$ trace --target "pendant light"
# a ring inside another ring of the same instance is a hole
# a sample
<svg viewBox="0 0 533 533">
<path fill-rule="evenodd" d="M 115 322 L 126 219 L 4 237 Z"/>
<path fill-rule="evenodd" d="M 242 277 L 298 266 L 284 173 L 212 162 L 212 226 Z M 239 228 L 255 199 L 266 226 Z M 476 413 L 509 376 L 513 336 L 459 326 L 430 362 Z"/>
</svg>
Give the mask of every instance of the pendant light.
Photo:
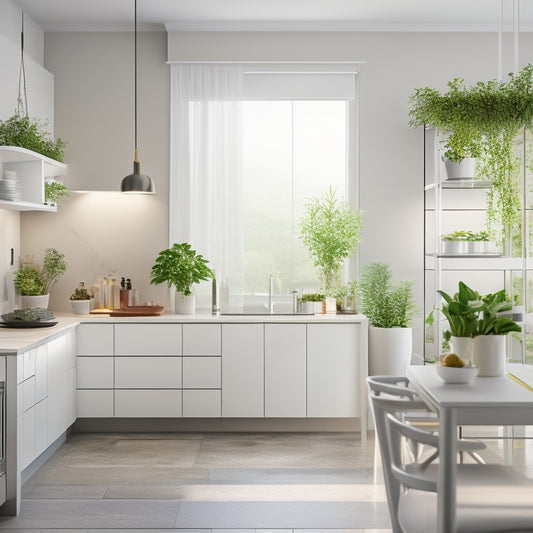
<svg viewBox="0 0 533 533">
<path fill-rule="evenodd" d="M 155 187 L 151 178 L 145 174 L 141 174 L 140 167 L 140 162 L 138 159 L 137 121 L 137 0 L 134 0 L 134 114 L 134 124 L 135 144 L 133 173 L 122 179 L 121 186 L 121 193 L 151 194 L 155 194 Z"/>
</svg>

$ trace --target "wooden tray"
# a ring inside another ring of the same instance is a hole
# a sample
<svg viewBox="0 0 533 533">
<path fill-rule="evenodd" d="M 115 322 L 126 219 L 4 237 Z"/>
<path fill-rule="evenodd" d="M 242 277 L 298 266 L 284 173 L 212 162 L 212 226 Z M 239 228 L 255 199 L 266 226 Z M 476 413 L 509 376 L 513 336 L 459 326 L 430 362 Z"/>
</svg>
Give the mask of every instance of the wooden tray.
<svg viewBox="0 0 533 533">
<path fill-rule="evenodd" d="M 139 316 L 157 316 L 162 314 L 164 310 L 163 306 L 153 305 L 155 306 L 135 306 L 129 307 L 122 309 L 114 309 L 109 311 L 109 315 L 112 317 Z"/>
</svg>

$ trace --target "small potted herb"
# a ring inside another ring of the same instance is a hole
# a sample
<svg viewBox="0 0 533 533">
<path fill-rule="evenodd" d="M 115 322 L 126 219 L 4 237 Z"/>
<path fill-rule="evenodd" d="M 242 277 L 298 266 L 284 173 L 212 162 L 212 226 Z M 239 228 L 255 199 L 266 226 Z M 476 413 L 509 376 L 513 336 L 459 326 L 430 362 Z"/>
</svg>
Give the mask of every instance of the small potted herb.
<svg viewBox="0 0 533 533">
<path fill-rule="evenodd" d="M 302 308 L 302 312 L 305 314 L 323 314 L 324 310 L 324 304 L 326 296 L 322 293 L 306 293 L 301 296 Z"/>
<path fill-rule="evenodd" d="M 74 314 L 82 315 L 86 315 L 90 313 L 91 301 L 91 296 L 88 292 L 85 286 L 84 282 L 80 282 L 79 287 L 72 293 L 70 297 L 70 301 Z"/>
<path fill-rule="evenodd" d="M 493 248 L 490 244 L 490 238 L 488 232 L 484 231 L 481 231 L 477 233 L 470 231 L 459 230 L 441 236 L 443 247 L 443 253 L 448 254 L 482 254 L 489 253 Z"/>
<path fill-rule="evenodd" d="M 172 247 L 161 251 L 156 259 L 155 263 L 151 271 L 151 278 L 150 283 L 155 284 L 166 283 L 170 289 L 173 285 L 176 289 L 175 306 L 175 310 L 176 314 L 194 314 L 195 308 L 195 296 L 192 290 L 192 286 L 202 281 L 206 281 L 213 278 L 214 274 L 212 270 L 208 267 L 208 260 L 191 248 L 190 243 L 174 243 Z"/>
<path fill-rule="evenodd" d="M 67 187 L 61 182 L 54 179 L 52 180 L 47 180 L 44 187 L 45 189 L 45 204 L 50 205 L 59 205 L 60 201 L 68 197 L 69 195 L 69 191 Z"/>
</svg>

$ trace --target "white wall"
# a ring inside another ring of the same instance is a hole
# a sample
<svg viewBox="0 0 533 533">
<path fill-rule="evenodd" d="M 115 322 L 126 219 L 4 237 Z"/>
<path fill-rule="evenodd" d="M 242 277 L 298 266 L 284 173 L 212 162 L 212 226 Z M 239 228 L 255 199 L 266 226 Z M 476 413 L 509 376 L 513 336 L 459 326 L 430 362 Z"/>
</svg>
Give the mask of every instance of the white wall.
<svg viewBox="0 0 533 533">
<path fill-rule="evenodd" d="M 186 32 L 169 34 L 169 59 L 180 61 L 365 61 L 360 67 L 360 199 L 365 221 L 364 240 L 360 248 L 361 266 L 373 261 L 388 261 L 398 279 L 415 279 L 418 301 L 422 303 L 423 249 L 423 193 L 422 132 L 408 127 L 408 97 L 414 88 L 427 85 L 443 89 L 450 79 L 463 76 L 467 83 L 496 77 L 497 71 L 497 35 L 484 33 L 263 33 Z M 116 190 L 122 176 L 128 173 L 131 165 L 132 127 L 130 34 L 83 34 L 55 33 L 45 36 L 45 64 L 56 77 L 56 134 L 69 140 L 66 158 L 69 168 L 68 184 L 74 187 Z M 149 269 L 158 250 L 167 246 L 168 202 L 168 68 L 166 62 L 164 34 L 142 34 L 139 97 L 141 158 L 145 171 L 157 181 L 158 195 L 145 204 L 149 216 L 139 220 L 138 206 L 116 201 L 116 215 L 107 229 L 101 223 L 95 228 L 83 217 L 88 216 L 79 199 L 72 199 L 53 220 L 42 214 L 24 215 L 23 240 L 25 249 L 38 244 L 42 233 L 48 236 L 67 228 L 71 235 L 62 247 L 68 258 L 77 256 L 87 238 L 94 247 L 92 264 L 100 250 L 98 243 L 105 248 L 105 262 L 119 274 L 127 271 L 145 291 L 145 298 L 165 298 L 163 289 L 148 286 Z M 54 308 L 63 304 L 77 281 L 97 273 L 92 267 L 83 269 L 76 259 L 76 270 L 69 273 L 68 284 L 60 284 L 52 300 Z M 521 51 L 532 50 L 532 34 L 522 34 Z M 99 220 L 106 214 L 95 202 L 92 216 Z M 418 350 L 421 345 L 421 318 L 418 325 Z M 140 235 L 133 247 L 132 229 Z M 72 235 L 81 235 L 78 244 Z"/>
</svg>

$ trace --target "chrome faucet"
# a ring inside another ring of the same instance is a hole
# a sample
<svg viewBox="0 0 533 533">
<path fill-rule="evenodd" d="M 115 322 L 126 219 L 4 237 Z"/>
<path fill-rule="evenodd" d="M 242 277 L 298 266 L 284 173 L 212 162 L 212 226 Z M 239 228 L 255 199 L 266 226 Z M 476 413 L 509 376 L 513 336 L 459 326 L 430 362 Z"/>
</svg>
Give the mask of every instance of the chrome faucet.
<svg viewBox="0 0 533 533">
<path fill-rule="evenodd" d="M 274 307 L 273 304 L 273 296 L 274 280 L 274 276 L 271 274 L 269 277 L 269 295 L 268 306 L 268 310 L 270 314 L 273 314 Z"/>
</svg>

